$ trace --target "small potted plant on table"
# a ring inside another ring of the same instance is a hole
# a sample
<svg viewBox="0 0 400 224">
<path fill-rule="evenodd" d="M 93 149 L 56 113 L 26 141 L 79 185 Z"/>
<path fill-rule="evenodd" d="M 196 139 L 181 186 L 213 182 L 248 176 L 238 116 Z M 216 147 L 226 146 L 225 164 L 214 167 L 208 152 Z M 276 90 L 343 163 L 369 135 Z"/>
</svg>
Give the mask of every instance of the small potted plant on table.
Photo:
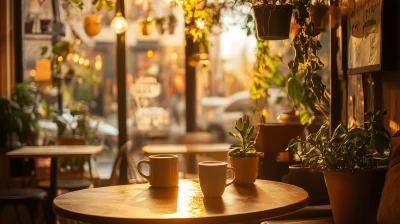
<svg viewBox="0 0 400 224">
<path fill-rule="evenodd" d="M 384 183 L 386 168 L 382 166 L 382 161 L 386 161 L 388 153 L 390 134 L 388 131 L 378 125 L 376 121 L 378 117 L 384 115 L 387 111 L 374 113 L 370 112 L 366 113 L 366 122 L 357 126 L 348 128 L 344 125 L 340 125 L 336 128 L 331 137 L 329 137 L 330 128 L 328 124 L 323 125 L 317 133 L 310 134 L 305 141 L 300 138 L 294 139 L 289 143 L 288 150 L 292 150 L 300 156 L 303 165 L 314 170 L 318 170 L 323 172 L 332 208 L 335 223 L 376 223 L 377 211 Z M 298 146 L 300 145 L 302 149 L 299 153 Z"/>
<path fill-rule="evenodd" d="M 235 177 L 236 175 L 235 184 L 253 184 L 258 176 L 258 171 L 259 157 L 264 155 L 260 152 L 257 152 L 254 146 L 255 142 L 253 138 L 254 127 L 250 125 L 249 117 L 245 116 L 245 119 L 241 118 L 237 120 L 235 128 L 237 130 L 237 134 L 229 132 L 229 134 L 240 141 L 240 144 L 232 144 L 230 148 L 229 154 L 231 166 L 235 168 Z"/>
</svg>

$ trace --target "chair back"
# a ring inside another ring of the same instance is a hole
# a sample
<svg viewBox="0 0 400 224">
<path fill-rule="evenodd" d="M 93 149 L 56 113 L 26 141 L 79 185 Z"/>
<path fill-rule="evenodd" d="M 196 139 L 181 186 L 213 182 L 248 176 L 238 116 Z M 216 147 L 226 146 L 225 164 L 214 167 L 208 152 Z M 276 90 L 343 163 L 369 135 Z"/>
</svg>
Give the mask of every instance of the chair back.
<svg viewBox="0 0 400 224">
<path fill-rule="evenodd" d="M 389 164 L 386 176 L 385 183 L 382 193 L 379 207 L 378 212 L 377 219 L 378 223 L 392 224 L 396 223 L 400 223 L 398 216 L 400 213 L 400 158 L 400 130 L 392 136 L 391 141 L 391 148 Z"/>
<path fill-rule="evenodd" d="M 114 163 L 110 179 L 108 184 L 111 186 L 116 185 L 121 185 L 133 183 L 146 183 L 147 181 L 138 174 L 137 168 L 137 164 L 134 159 L 133 153 L 131 151 L 132 145 L 132 141 L 129 141 L 123 145 L 118 152 Z"/>
</svg>

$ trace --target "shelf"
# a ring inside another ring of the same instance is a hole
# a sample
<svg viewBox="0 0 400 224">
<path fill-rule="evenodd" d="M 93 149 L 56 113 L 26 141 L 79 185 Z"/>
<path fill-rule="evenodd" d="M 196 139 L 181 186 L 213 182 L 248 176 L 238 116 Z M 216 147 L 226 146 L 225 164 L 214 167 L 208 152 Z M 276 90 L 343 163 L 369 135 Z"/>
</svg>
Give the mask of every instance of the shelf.
<svg viewBox="0 0 400 224">
<path fill-rule="evenodd" d="M 24 36 L 24 40 L 52 40 L 52 35 L 49 33 L 46 34 L 42 33 L 31 33 L 29 34 L 25 34 Z"/>
</svg>

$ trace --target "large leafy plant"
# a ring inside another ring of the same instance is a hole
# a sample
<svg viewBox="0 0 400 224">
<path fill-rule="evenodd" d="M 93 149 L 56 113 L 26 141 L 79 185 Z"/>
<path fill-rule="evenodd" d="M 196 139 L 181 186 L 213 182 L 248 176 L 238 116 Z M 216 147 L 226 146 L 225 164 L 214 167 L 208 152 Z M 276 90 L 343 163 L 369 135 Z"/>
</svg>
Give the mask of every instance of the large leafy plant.
<svg viewBox="0 0 400 224">
<path fill-rule="evenodd" d="M 330 128 L 329 124 L 323 125 L 317 133 L 312 133 L 304 141 L 300 137 L 291 140 L 287 149 L 299 155 L 304 166 L 309 167 L 314 170 L 344 170 L 373 169 L 379 166 L 381 161 L 387 158 L 387 152 L 385 152 L 389 147 L 390 132 L 378 125 L 377 120 L 381 116 L 386 114 L 386 111 L 373 113 L 371 112 L 366 112 L 366 121 L 362 124 L 348 128 L 344 125 L 339 125 L 330 138 Z"/>
<path fill-rule="evenodd" d="M 235 130 L 236 128 L 237 133 L 233 133 L 229 132 L 229 135 L 235 138 L 240 141 L 240 144 L 232 144 L 230 147 L 229 156 L 232 157 L 253 157 L 262 156 L 263 154 L 259 152 L 256 152 L 256 150 L 254 146 L 255 142 L 256 141 L 252 140 L 254 130 L 254 126 L 251 126 L 250 123 L 249 119 L 246 115 L 243 120 L 243 118 L 239 118 L 236 123 Z"/>
</svg>

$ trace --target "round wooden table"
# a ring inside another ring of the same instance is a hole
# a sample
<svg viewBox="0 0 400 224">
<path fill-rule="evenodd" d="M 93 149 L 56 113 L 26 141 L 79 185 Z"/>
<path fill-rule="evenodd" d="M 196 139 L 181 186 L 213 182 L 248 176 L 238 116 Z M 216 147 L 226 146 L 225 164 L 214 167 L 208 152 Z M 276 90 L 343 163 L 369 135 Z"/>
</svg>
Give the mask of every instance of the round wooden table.
<svg viewBox="0 0 400 224">
<path fill-rule="evenodd" d="M 259 180 L 253 185 L 232 185 L 226 188 L 224 195 L 220 198 L 204 198 L 197 180 L 180 180 L 179 187 L 171 188 L 153 188 L 146 184 L 136 184 L 89 189 L 72 192 L 57 197 L 53 202 L 53 208 L 56 214 L 71 219 L 91 223 L 141 223 L 208 223 L 241 223 L 261 221 L 293 212 L 307 206 L 308 202 L 308 192 L 298 187 L 278 182 Z"/>
</svg>

